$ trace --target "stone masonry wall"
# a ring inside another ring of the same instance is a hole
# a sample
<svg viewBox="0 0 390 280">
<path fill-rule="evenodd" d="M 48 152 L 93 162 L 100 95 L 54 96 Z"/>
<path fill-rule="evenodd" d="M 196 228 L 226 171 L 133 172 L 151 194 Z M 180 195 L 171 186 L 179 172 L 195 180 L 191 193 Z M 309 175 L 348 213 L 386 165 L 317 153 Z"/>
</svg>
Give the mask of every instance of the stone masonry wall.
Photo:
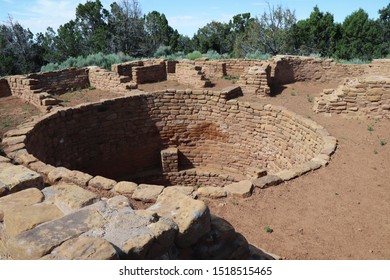
<svg viewBox="0 0 390 280">
<path fill-rule="evenodd" d="M 120 76 L 119 74 L 94 66 L 89 68 L 89 77 L 90 85 L 96 87 L 97 89 L 109 91 L 118 91 L 127 93 L 129 89 L 133 89 L 137 88 L 137 84 L 133 82 L 131 78 L 127 76 Z"/>
<path fill-rule="evenodd" d="M 138 84 L 150 83 L 155 82 L 160 82 L 166 80 L 167 80 L 167 70 L 165 61 L 160 63 L 147 66 L 141 66 L 133 67 L 132 70 L 132 80 Z"/>
<path fill-rule="evenodd" d="M 25 78 L 34 80 L 35 83 L 32 89 L 35 90 L 55 95 L 58 94 L 62 94 L 71 89 L 81 88 L 85 88 L 89 86 L 88 72 L 88 68 L 70 68 L 62 70 L 49 72 L 28 74 Z"/>
<path fill-rule="evenodd" d="M 229 167 L 231 172 L 246 175 L 248 166 L 262 168 L 266 168 L 269 172 L 274 173 L 308 161 L 319 153 L 324 145 L 322 135 L 317 133 L 320 128 L 292 113 L 278 107 L 243 103 L 236 100 L 227 100 L 227 94 L 201 90 L 185 91 L 167 91 L 150 94 L 135 94 L 131 96 L 88 105 L 82 105 L 72 109 L 65 109 L 50 115 L 35 126 L 25 141 L 28 151 L 41 160 L 54 166 L 61 166 L 82 171 L 94 175 L 98 174 L 108 177 L 115 178 L 161 167 L 160 151 L 173 146 L 179 150 L 179 169 L 212 165 Z"/>
<path fill-rule="evenodd" d="M 347 114 L 350 116 L 360 116 L 383 117 L 390 118 L 390 77 L 373 76 L 375 77 L 364 77 L 352 79 L 346 79 L 346 81 L 336 89 L 325 89 L 319 98 L 315 98 L 314 110 L 319 113 L 328 113 Z"/>
<path fill-rule="evenodd" d="M 177 64 L 176 65 L 176 73 L 175 78 L 179 83 L 198 88 L 206 87 L 210 82 L 202 71 L 202 67 L 201 66 L 197 66 L 191 63 L 179 63 Z"/>
</svg>

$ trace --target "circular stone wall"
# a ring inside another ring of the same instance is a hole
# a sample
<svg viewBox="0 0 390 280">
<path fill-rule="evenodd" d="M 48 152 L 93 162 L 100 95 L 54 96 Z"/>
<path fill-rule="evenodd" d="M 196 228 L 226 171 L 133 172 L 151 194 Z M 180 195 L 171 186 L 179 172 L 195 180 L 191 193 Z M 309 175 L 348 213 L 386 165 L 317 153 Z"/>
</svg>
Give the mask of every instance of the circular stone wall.
<svg viewBox="0 0 390 280">
<path fill-rule="evenodd" d="M 133 94 L 129 96 L 65 109 L 51 113 L 38 122 L 28 134 L 24 142 L 28 152 L 45 163 L 91 174 L 117 179 L 150 178 L 154 183 L 157 179 L 156 174 L 162 174 L 162 151 L 172 147 L 174 157 L 176 152 L 178 159 L 171 161 L 176 164 L 166 178 L 171 184 L 192 183 L 191 176 L 208 180 L 212 177 L 218 182 L 237 181 L 253 176 L 257 172 L 264 169 L 270 174 L 276 174 L 306 163 L 315 158 L 321 162 L 327 155 L 326 138 L 329 134 L 322 127 L 281 107 L 242 102 L 229 98 L 237 96 L 238 87 L 220 92 L 201 90 L 170 90 L 162 92 Z M 192 168 L 198 171 L 189 172 L 184 171 Z"/>
</svg>

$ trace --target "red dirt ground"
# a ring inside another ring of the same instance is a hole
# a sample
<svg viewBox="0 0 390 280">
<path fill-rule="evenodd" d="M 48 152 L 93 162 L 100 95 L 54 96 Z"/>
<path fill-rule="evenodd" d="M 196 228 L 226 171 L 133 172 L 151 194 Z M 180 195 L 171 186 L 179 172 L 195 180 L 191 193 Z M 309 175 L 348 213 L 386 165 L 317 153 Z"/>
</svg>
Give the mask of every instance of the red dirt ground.
<svg viewBox="0 0 390 280">
<path fill-rule="evenodd" d="M 325 88 L 334 88 L 338 84 L 306 83 L 297 83 L 276 89 L 277 95 L 259 101 L 284 106 L 290 110 L 312 119 L 326 128 L 339 142 L 337 150 L 328 166 L 278 186 L 256 191 L 252 197 L 245 199 L 234 199 L 206 200 L 212 213 L 221 216 L 231 223 L 237 231 L 244 235 L 251 244 L 287 259 L 390 259 L 390 120 L 377 121 L 366 119 L 361 120 L 344 118 L 338 115 L 328 116 L 314 114 L 311 100 Z M 30 115 L 38 114 L 38 110 L 13 97 L 0 98 L 0 134 L 24 121 Z M 61 96 L 64 106 L 72 106 L 81 102 L 88 102 L 115 96 L 98 90 L 84 90 Z M 170 81 L 157 84 L 141 85 L 140 89 L 150 91 L 165 88 L 186 88 Z M 232 83 L 231 81 L 220 80 L 213 89 L 217 90 Z M 252 96 L 243 96 L 242 100 L 255 101 L 259 99 Z M 274 230 L 270 233 L 265 232 L 266 225 Z"/>
</svg>

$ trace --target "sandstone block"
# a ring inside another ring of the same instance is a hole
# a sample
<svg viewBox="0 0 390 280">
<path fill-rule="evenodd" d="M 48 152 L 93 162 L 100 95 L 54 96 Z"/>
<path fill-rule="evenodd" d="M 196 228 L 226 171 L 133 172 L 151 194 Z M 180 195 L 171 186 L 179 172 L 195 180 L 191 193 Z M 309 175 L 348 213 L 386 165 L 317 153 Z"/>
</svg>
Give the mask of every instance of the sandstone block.
<svg viewBox="0 0 390 280">
<path fill-rule="evenodd" d="M 74 238 L 65 242 L 61 245 L 53 250 L 50 255 L 45 256 L 41 259 L 52 260 L 110 260 L 119 259 L 116 251 L 112 244 L 105 240 L 104 239 L 82 236 L 80 237 Z"/>
<path fill-rule="evenodd" d="M 4 220 L 5 228 L 8 236 L 14 236 L 20 233 L 31 229 L 40 224 L 62 217 L 63 213 L 55 206 L 50 204 L 37 204 L 37 205 L 18 207 L 16 207 L 11 210 L 6 210 Z"/>
<path fill-rule="evenodd" d="M 253 183 L 255 186 L 262 189 L 263 188 L 280 184 L 282 181 L 283 180 L 279 177 L 275 175 L 267 175 L 267 176 L 254 180 Z"/>
<path fill-rule="evenodd" d="M 72 171 L 64 174 L 62 180 L 65 182 L 72 183 L 76 184 L 80 186 L 87 186 L 89 181 L 94 177 L 89 174 L 85 173 L 75 170 Z"/>
<path fill-rule="evenodd" d="M 51 198 L 55 200 L 54 202 L 60 209 L 66 213 L 74 212 L 74 211 L 97 202 L 99 199 L 98 195 L 97 195 L 92 192 L 86 190 L 76 185 L 62 183 L 62 184 L 49 187 L 45 189 L 45 194 L 50 192 L 55 195 Z M 48 198 L 46 199 L 50 201 L 52 199 Z"/>
<path fill-rule="evenodd" d="M 287 170 L 283 170 L 275 174 L 275 175 L 279 177 L 284 181 L 288 181 L 293 179 L 297 177 L 298 177 L 298 175 L 295 171 L 290 169 L 285 169 Z"/>
<path fill-rule="evenodd" d="M 254 187 L 252 182 L 248 180 L 244 180 L 237 183 L 235 183 L 225 186 L 224 188 L 228 194 L 234 197 L 239 197 L 244 198 L 249 197 L 253 194 L 252 193 Z"/>
<path fill-rule="evenodd" d="M 10 192 L 17 192 L 24 189 L 33 188 L 43 188 L 43 179 L 41 175 L 23 166 L 17 165 L 13 165 L 0 170 L 0 181 L 7 185 Z"/>
<path fill-rule="evenodd" d="M 42 202 L 44 200 L 44 196 L 42 192 L 39 190 L 35 188 L 31 188 L 31 189 L 22 190 L 22 191 L 5 196 L 0 198 L 0 211 L 4 211 L 8 209 L 12 209 L 16 207 L 18 207 L 32 205 Z"/>
<path fill-rule="evenodd" d="M 163 192 L 169 192 L 174 191 L 172 192 L 178 191 L 188 196 L 194 196 L 194 188 L 190 186 L 168 186 L 170 187 L 166 187 Z"/>
<path fill-rule="evenodd" d="M 138 200 L 145 202 L 155 202 L 164 189 L 164 186 L 142 184 L 137 187 L 132 196 L 133 199 Z"/>
<path fill-rule="evenodd" d="M 95 209 L 82 209 L 80 211 L 70 214 L 59 219 L 42 224 L 28 231 L 21 233 L 10 239 L 7 243 L 8 251 L 12 258 L 17 260 L 38 259 L 49 253 L 54 248 L 68 240 L 76 237 L 94 228 L 101 227 L 104 225 L 104 219 Z"/>
<path fill-rule="evenodd" d="M 155 205 L 151 206 L 148 210 L 155 212 L 160 216 L 173 220 L 178 225 L 179 231 L 176 241 L 176 244 L 180 247 L 184 248 L 189 247 L 197 242 L 199 238 L 210 230 L 210 214 L 209 209 L 205 203 L 201 201 L 195 200 L 178 191 L 171 191 L 166 193 L 161 194 L 158 198 Z"/>
<path fill-rule="evenodd" d="M 116 196 L 107 200 L 107 206 L 113 209 L 123 209 L 121 208 L 131 207 L 130 204 L 130 202 L 128 198 L 124 196 L 120 195 L 119 195 L 117 196 Z"/>
<path fill-rule="evenodd" d="M 111 190 L 117 183 L 116 181 L 99 176 L 97 176 L 95 177 L 89 181 L 88 185 L 90 186 L 98 189 Z"/>
<path fill-rule="evenodd" d="M 199 196 L 204 197 L 212 198 L 215 199 L 222 198 L 227 196 L 227 193 L 225 189 L 224 188 L 216 187 L 199 187 L 197 191 Z"/>
<path fill-rule="evenodd" d="M 132 182 L 122 181 L 123 182 L 119 182 L 114 186 L 113 191 L 119 194 L 127 194 L 132 195 L 136 189 L 138 185 L 137 184 Z"/>
<path fill-rule="evenodd" d="M 48 173 L 48 180 L 52 183 L 54 184 L 58 182 L 64 178 L 68 178 L 71 177 L 71 173 L 72 171 L 66 168 L 62 167 L 57 167 L 53 169 Z"/>
</svg>

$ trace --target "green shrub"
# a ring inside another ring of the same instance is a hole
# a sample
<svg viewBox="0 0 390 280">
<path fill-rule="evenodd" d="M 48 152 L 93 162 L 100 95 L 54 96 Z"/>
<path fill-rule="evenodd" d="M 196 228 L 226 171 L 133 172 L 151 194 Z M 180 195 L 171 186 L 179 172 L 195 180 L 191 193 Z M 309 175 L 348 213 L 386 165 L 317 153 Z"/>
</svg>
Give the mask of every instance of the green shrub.
<svg viewBox="0 0 390 280">
<path fill-rule="evenodd" d="M 96 54 L 92 54 L 85 57 L 81 56 L 75 57 L 71 57 L 59 64 L 55 63 L 51 63 L 46 65 L 41 68 L 41 72 L 45 72 L 64 69 L 74 67 L 98 66 L 105 69 L 110 70 L 113 64 L 122 63 L 128 61 L 135 60 L 135 58 L 122 54 L 124 53 L 114 54 L 108 54 L 106 55 L 102 53 L 98 53 Z"/>
<path fill-rule="evenodd" d="M 172 48 L 169 46 L 161 45 L 156 51 L 153 56 L 156 58 L 163 58 L 167 57 L 167 56 L 172 54 Z"/>
<path fill-rule="evenodd" d="M 254 53 L 247 53 L 245 57 L 245 58 L 249 59 L 253 59 L 266 60 L 272 57 L 270 54 L 264 54 L 259 51 L 255 51 Z"/>
<path fill-rule="evenodd" d="M 202 57 L 202 54 L 198 51 L 194 51 L 191 53 L 187 54 L 187 58 L 191 60 L 194 60 Z"/>
</svg>

